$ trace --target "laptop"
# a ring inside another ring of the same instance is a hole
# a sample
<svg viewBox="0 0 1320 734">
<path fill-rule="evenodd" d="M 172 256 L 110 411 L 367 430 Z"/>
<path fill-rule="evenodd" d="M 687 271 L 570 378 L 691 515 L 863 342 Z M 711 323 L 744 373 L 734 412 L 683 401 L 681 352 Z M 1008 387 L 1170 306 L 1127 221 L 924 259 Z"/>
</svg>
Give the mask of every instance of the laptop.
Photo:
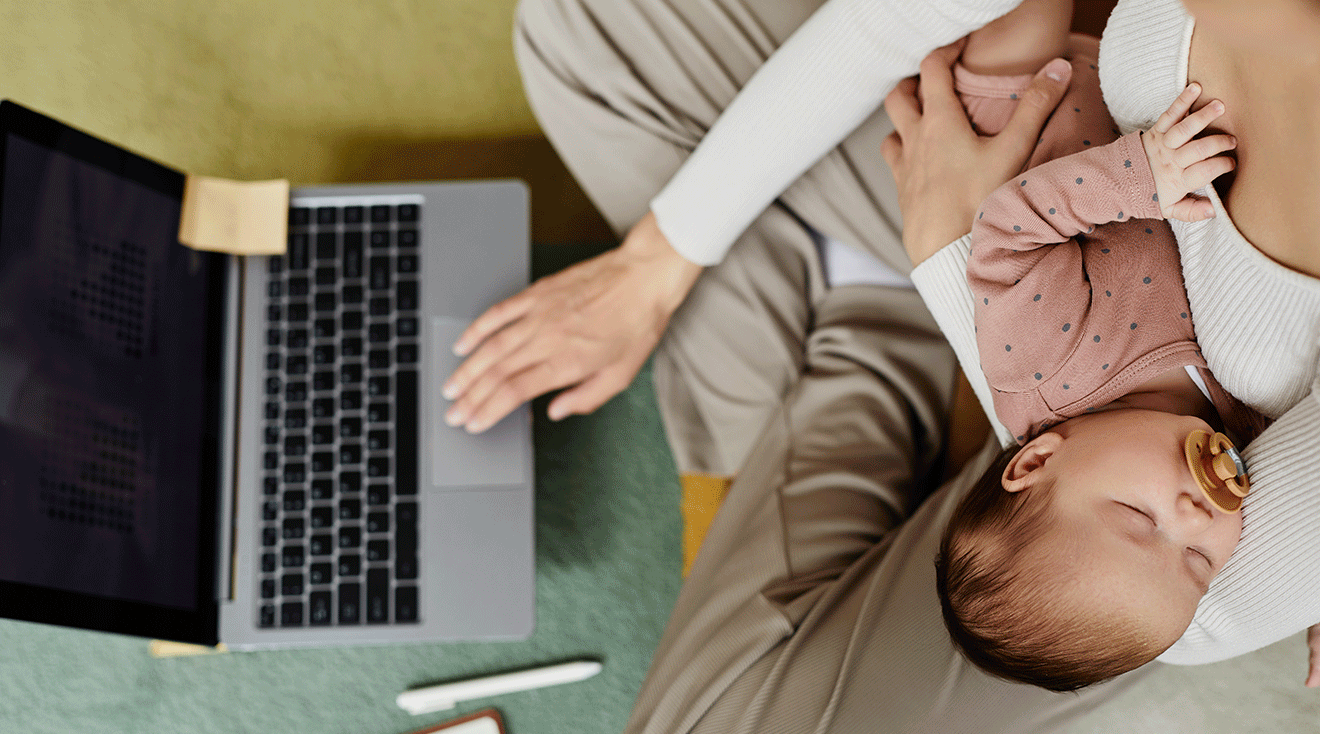
<svg viewBox="0 0 1320 734">
<path fill-rule="evenodd" d="M 533 486 L 529 411 L 524 407 L 479 437 L 444 425 L 440 387 L 459 362 L 449 348 L 473 317 L 528 284 L 528 192 L 520 181 L 498 181 L 307 187 L 291 191 L 287 254 L 243 257 L 196 251 L 177 241 L 185 175 L 6 100 L 0 104 L 0 615 L 17 619 L 240 649 L 292 646 L 525 638 L 534 624 Z"/>
</svg>

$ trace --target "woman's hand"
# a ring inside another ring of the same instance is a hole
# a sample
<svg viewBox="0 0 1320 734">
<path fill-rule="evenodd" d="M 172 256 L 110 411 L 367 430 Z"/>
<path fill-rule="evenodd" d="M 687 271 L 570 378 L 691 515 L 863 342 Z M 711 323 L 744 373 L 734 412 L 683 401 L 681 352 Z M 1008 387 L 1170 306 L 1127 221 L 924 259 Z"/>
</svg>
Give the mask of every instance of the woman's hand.
<svg viewBox="0 0 1320 734">
<path fill-rule="evenodd" d="M 1320 625 L 1314 625 L 1307 630 L 1307 641 L 1309 649 L 1309 666 L 1308 675 L 1305 681 L 1306 687 L 1320 687 Z"/>
<path fill-rule="evenodd" d="M 539 280 L 520 293 L 490 308 L 473 322 L 454 345 L 455 353 L 467 357 L 445 384 L 444 397 L 455 401 L 445 415 L 446 422 L 474 433 L 484 431 L 526 401 L 554 389 L 571 387 L 551 401 L 547 414 L 554 421 L 575 413 L 590 413 L 628 385 L 657 344 L 671 316 L 693 286 L 702 269 L 679 255 L 660 231 L 649 211 L 618 247 Z"/>
<path fill-rule="evenodd" d="M 976 135 L 954 90 L 952 68 L 962 48 L 962 41 L 932 52 L 920 65 L 920 81 L 906 79 L 886 99 L 884 105 L 896 129 L 883 143 L 881 151 L 897 182 L 905 248 L 915 266 L 970 230 L 976 212 L 984 198 L 1023 168 L 1038 140 L 1043 125 L 1066 92 L 1071 76 L 1071 67 L 1064 59 L 1055 59 L 1038 72 L 1003 131 L 992 137 Z"/>
</svg>

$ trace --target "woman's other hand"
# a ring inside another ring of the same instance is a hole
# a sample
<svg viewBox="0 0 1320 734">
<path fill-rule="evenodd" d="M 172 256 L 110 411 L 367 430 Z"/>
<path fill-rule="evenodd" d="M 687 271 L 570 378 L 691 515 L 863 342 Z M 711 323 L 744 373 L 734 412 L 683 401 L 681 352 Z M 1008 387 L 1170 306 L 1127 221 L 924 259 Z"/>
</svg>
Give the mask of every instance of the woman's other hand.
<svg viewBox="0 0 1320 734">
<path fill-rule="evenodd" d="M 444 417 L 451 426 L 463 426 L 470 432 L 484 431 L 527 400 L 556 389 L 568 388 L 550 403 L 547 414 L 555 421 L 572 414 L 590 413 L 627 386 L 658 343 L 671 316 L 693 286 L 702 269 L 679 255 L 661 232 L 648 211 L 618 247 L 539 280 L 520 293 L 491 307 L 471 324 L 454 345 L 455 354 L 468 357 L 444 385 L 444 396 L 454 402 Z"/>
<path fill-rule="evenodd" d="M 1305 681 L 1306 687 L 1320 687 L 1320 625 L 1314 625 L 1307 630 L 1307 641 L 1309 649 L 1309 666 L 1308 675 Z"/>
<path fill-rule="evenodd" d="M 884 106 L 896 129 L 883 143 L 881 151 L 896 180 L 903 219 L 904 246 L 915 266 L 970 230 L 973 216 L 986 196 L 1022 169 L 1038 141 L 1041 129 L 1067 90 L 1072 70 L 1066 59 L 1054 59 L 1037 73 L 1005 128 L 995 136 L 978 136 L 973 129 L 956 94 L 951 69 L 962 48 L 962 41 L 933 51 L 921 64 L 919 80 L 906 79 L 886 98 Z"/>
</svg>

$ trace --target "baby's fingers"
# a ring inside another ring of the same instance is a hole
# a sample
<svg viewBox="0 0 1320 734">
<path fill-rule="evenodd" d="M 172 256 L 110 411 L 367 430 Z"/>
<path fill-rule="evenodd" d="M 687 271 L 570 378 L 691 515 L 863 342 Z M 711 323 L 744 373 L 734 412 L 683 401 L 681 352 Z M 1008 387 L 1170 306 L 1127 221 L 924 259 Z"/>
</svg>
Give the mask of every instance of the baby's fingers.
<svg viewBox="0 0 1320 734">
<path fill-rule="evenodd" d="M 1236 148 L 1237 140 L 1234 136 L 1223 134 L 1194 139 L 1176 150 L 1174 154 L 1174 160 L 1177 165 L 1185 169 L 1201 161 L 1207 160 L 1219 154 Z"/>
<path fill-rule="evenodd" d="M 1216 156 L 1186 167 L 1183 176 L 1183 183 L 1188 191 L 1196 191 L 1207 185 L 1220 176 L 1235 169 L 1235 160 L 1227 156 Z"/>
<path fill-rule="evenodd" d="M 1215 216 L 1213 205 L 1206 199 L 1189 195 L 1171 205 L 1164 207 L 1162 213 L 1167 220 L 1177 220 L 1187 222 L 1195 222 L 1211 218 Z"/>
<path fill-rule="evenodd" d="M 1185 116 L 1201 93 L 1201 86 L 1194 82 L 1189 84 L 1170 106 L 1156 121 L 1152 128 L 1156 132 L 1162 134 L 1167 133 L 1171 127 Z"/>
<path fill-rule="evenodd" d="M 1218 100 L 1214 100 L 1169 128 L 1165 138 L 1165 145 L 1170 148 L 1179 148 L 1192 139 L 1201 132 L 1213 121 L 1224 114 L 1225 108 L 1222 102 Z"/>
</svg>

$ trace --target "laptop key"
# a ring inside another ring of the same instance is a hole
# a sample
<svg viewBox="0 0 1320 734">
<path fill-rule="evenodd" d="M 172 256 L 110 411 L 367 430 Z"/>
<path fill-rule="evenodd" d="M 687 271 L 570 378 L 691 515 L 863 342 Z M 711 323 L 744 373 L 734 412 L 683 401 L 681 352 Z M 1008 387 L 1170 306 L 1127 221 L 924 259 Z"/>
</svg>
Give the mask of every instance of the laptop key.
<svg viewBox="0 0 1320 734">
<path fill-rule="evenodd" d="M 300 573 L 285 573 L 281 579 L 281 591 L 284 596 L 300 596 L 304 591 L 304 576 Z"/>
<path fill-rule="evenodd" d="M 267 283 L 267 294 L 269 298 L 278 298 L 282 296 L 283 292 L 283 285 L 282 281 L 277 280 L 273 280 Z"/>
<path fill-rule="evenodd" d="M 284 481 L 289 484 L 299 484 L 306 480 L 306 465 L 303 463 L 289 463 L 284 466 L 283 475 Z M 289 509 L 286 503 L 286 510 Z"/>
<path fill-rule="evenodd" d="M 345 224 L 359 224 L 363 221 L 364 213 L 364 207 L 359 205 L 348 206 L 343 209 L 343 220 Z"/>
<path fill-rule="evenodd" d="M 356 493 L 361 491 L 361 473 L 358 471 L 344 471 L 340 473 L 340 491 L 347 493 Z"/>
<path fill-rule="evenodd" d="M 277 420 L 280 415 L 280 410 L 279 403 L 275 402 L 267 402 L 265 405 L 265 418 L 268 420 Z"/>
<path fill-rule="evenodd" d="M 389 457 L 371 457 L 367 463 L 367 477 L 382 478 L 389 476 Z"/>
<path fill-rule="evenodd" d="M 332 480 L 328 478 L 321 478 L 312 480 L 311 485 L 310 496 L 313 501 L 332 499 L 334 494 L 333 488 L 334 484 Z M 318 525 L 316 519 L 318 510 L 327 508 L 313 508 L 312 513 L 313 522 L 311 527 L 323 527 L 329 525 Z"/>
<path fill-rule="evenodd" d="M 418 333 L 418 320 L 414 317 L 401 317 L 396 324 L 396 332 L 399 337 L 415 337 Z"/>
<path fill-rule="evenodd" d="M 285 568 L 299 568 L 304 565 L 305 559 L 305 554 L 303 546 L 299 545 L 290 545 L 281 549 L 281 565 Z"/>
<path fill-rule="evenodd" d="M 389 342 L 391 339 L 391 328 L 388 322 L 382 323 L 372 323 L 368 328 L 368 342 Z"/>
<path fill-rule="evenodd" d="M 307 207 L 290 207 L 289 224 L 293 226 L 306 226 L 310 221 L 311 209 Z"/>
<path fill-rule="evenodd" d="M 379 562 L 388 561 L 390 557 L 388 540 L 368 540 L 366 546 L 367 546 L 366 555 L 368 562 Z"/>
<path fill-rule="evenodd" d="M 303 231 L 289 234 L 288 241 L 288 265 L 290 271 L 298 271 L 307 269 L 309 265 L 309 235 Z"/>
<path fill-rule="evenodd" d="M 320 473 L 332 471 L 335 465 L 333 452 L 315 452 L 312 456 L 312 471 L 315 473 Z"/>
<path fill-rule="evenodd" d="M 364 300 L 365 295 L 362 286 L 356 285 L 344 286 L 341 291 L 342 297 L 343 304 L 361 304 Z"/>
<path fill-rule="evenodd" d="M 288 347 L 291 349 L 303 349 L 308 346 L 309 338 L 309 332 L 305 329 L 290 329 L 288 335 Z"/>
<path fill-rule="evenodd" d="M 414 623 L 418 621 L 417 598 L 418 598 L 417 587 L 413 586 L 400 586 L 395 589 L 395 621 L 401 623 Z"/>
<path fill-rule="evenodd" d="M 305 534 L 305 520 L 299 516 L 292 518 L 287 518 L 283 521 L 282 528 L 283 533 L 282 536 L 285 540 L 294 540 L 303 538 Z M 302 565 L 300 561 L 298 565 Z"/>
<path fill-rule="evenodd" d="M 368 355 L 368 366 L 372 369 L 388 369 L 391 365 L 391 356 L 389 350 L 371 350 Z"/>
<path fill-rule="evenodd" d="M 395 578 L 401 580 L 414 580 L 418 578 L 418 563 L 416 554 L 406 555 L 400 547 L 395 562 Z"/>
<path fill-rule="evenodd" d="M 302 301 L 288 303 L 287 316 L 290 323 L 307 321 L 310 315 L 310 310 L 307 302 Z"/>
<path fill-rule="evenodd" d="M 345 311 L 341 317 L 341 323 L 342 327 L 345 332 L 354 332 L 362 330 L 364 321 L 362 311 Z"/>
<path fill-rule="evenodd" d="M 353 384 L 360 383 L 363 378 L 363 367 L 361 363 L 345 363 L 340 366 L 340 380 L 342 384 Z"/>
<path fill-rule="evenodd" d="M 379 451 L 388 450 L 390 445 L 390 435 L 388 430 L 374 430 L 368 432 L 367 441 L 367 449 L 373 451 Z"/>
<path fill-rule="evenodd" d="M 418 270 L 418 257 L 414 254 L 402 254 L 397 257 L 396 264 L 396 269 L 399 274 L 415 274 Z"/>
<path fill-rule="evenodd" d="M 261 569 L 263 573 L 275 573 L 278 563 L 277 555 L 273 553 L 263 553 L 261 560 Z"/>
<path fill-rule="evenodd" d="M 334 508 L 328 505 L 314 506 L 310 512 L 310 526 L 314 529 L 324 529 L 332 526 L 334 522 Z M 328 491 L 326 495 L 319 499 L 330 499 Z M 332 485 L 328 480 L 324 480 L 326 485 Z"/>
<path fill-rule="evenodd" d="M 339 517 L 343 520 L 358 520 L 361 516 L 361 499 L 342 499 L 339 505 Z"/>
<path fill-rule="evenodd" d="M 401 280 L 398 284 L 396 289 L 397 305 L 399 310 L 406 311 L 418 310 L 418 285 L 416 280 L 409 280 L 405 281 Z"/>
<path fill-rule="evenodd" d="M 309 626 L 325 626 L 332 624 L 331 611 L 331 591 L 314 591 L 309 596 Z"/>
<path fill-rule="evenodd" d="M 267 306 L 267 315 L 268 321 L 275 322 L 280 322 L 283 318 L 283 309 L 281 305 L 277 303 L 272 303 Z"/>
<path fill-rule="evenodd" d="M 388 600 L 389 584 L 389 570 L 385 568 L 368 568 L 367 573 L 367 623 L 376 624 L 389 622 Z"/>
<path fill-rule="evenodd" d="M 331 424 L 318 424 L 313 426 L 312 431 L 312 442 L 316 444 L 334 443 L 334 426 Z"/>
<path fill-rule="evenodd" d="M 278 541 L 278 530 L 274 527 L 264 527 L 262 530 L 262 545 L 268 547 L 277 545 Z"/>
<path fill-rule="evenodd" d="M 277 468 L 279 463 L 279 455 L 277 451 L 268 451 L 264 453 L 263 460 L 263 467 L 267 470 L 273 470 Z"/>
<path fill-rule="evenodd" d="M 282 387 L 282 383 L 279 377 L 275 376 L 269 376 L 265 382 L 265 391 L 267 395 L 278 395 L 280 392 Z"/>
<path fill-rule="evenodd" d="M 341 342 L 341 353 L 343 357 L 360 357 L 363 353 L 363 340 L 359 337 L 346 337 Z M 349 316 L 346 312 L 345 317 Z"/>
<path fill-rule="evenodd" d="M 278 346 L 281 342 L 282 333 L 280 329 L 268 329 L 266 332 L 266 345 L 271 347 Z"/>
<path fill-rule="evenodd" d="M 290 375 L 298 375 L 305 374 L 308 370 L 308 360 L 306 354 L 299 354 L 295 355 L 290 355 L 286 361 L 285 372 Z"/>
<path fill-rule="evenodd" d="M 266 370 L 276 371 L 280 369 L 282 361 L 280 353 L 276 352 L 271 352 L 266 355 Z"/>
<path fill-rule="evenodd" d="M 317 267 L 315 275 L 315 282 L 318 287 L 328 287 L 337 284 L 337 272 L 335 267 Z"/>
<path fill-rule="evenodd" d="M 360 609 L 361 589 L 359 583 L 340 583 L 338 591 L 339 600 L 338 609 L 338 623 L 342 625 L 355 625 L 360 623 Z"/>
<path fill-rule="evenodd" d="M 291 297 L 304 297 L 308 295 L 310 291 L 310 281 L 305 277 L 291 277 L 288 282 L 288 295 Z"/>
<path fill-rule="evenodd" d="M 397 494 L 401 496 L 415 495 L 418 490 L 418 423 L 419 399 L 418 372 L 411 370 L 400 370 L 395 377 L 397 398 L 396 405 L 395 440 L 395 484 Z"/>
<path fill-rule="evenodd" d="M 359 576 L 361 573 L 361 556 L 354 554 L 344 554 L 339 556 L 338 565 L 338 571 L 340 576 Z"/>
<path fill-rule="evenodd" d="M 363 234 L 359 231 L 345 232 L 343 254 L 341 261 L 344 278 L 356 279 L 362 276 L 364 250 L 363 243 Z"/>
<path fill-rule="evenodd" d="M 279 478 L 272 476 L 268 476 L 263 479 L 263 493 L 267 495 L 273 495 L 278 493 L 279 485 Z"/>
<path fill-rule="evenodd" d="M 416 247 L 418 240 L 418 235 L 417 230 L 409 229 L 400 229 L 397 234 L 398 247 L 405 248 Z"/>
<path fill-rule="evenodd" d="M 372 223 L 388 223 L 391 219 L 391 207 L 387 205 L 374 205 L 370 207 L 370 219 Z"/>
<path fill-rule="evenodd" d="M 268 257 L 267 261 L 268 267 L 268 273 L 272 275 L 280 275 L 284 270 L 284 265 L 285 265 L 283 256 L 277 255 Z"/>
<path fill-rule="evenodd" d="M 320 419 L 332 418 L 335 413 L 335 403 L 334 398 L 327 397 L 313 399 L 312 403 L 313 417 Z"/>
<path fill-rule="evenodd" d="M 372 256 L 369 261 L 369 280 L 370 288 L 374 290 L 380 290 L 389 288 L 391 284 L 391 264 L 389 256 Z"/>
<path fill-rule="evenodd" d="M 285 392 L 285 398 L 286 402 L 301 402 L 307 400 L 307 390 L 308 386 L 306 382 L 299 381 L 297 382 L 291 382 L 286 385 Z"/>
<path fill-rule="evenodd" d="M 327 370 L 314 373 L 312 382 L 314 391 L 322 391 L 333 390 L 335 387 L 335 372 Z"/>
<path fill-rule="evenodd" d="M 327 562 L 320 562 L 311 564 L 309 575 L 309 584 L 316 586 L 331 583 L 333 580 L 333 568 L 331 563 Z"/>
<path fill-rule="evenodd" d="M 337 309 L 337 297 L 335 293 L 331 292 L 321 292 L 316 295 L 314 300 L 315 308 L 318 312 L 325 311 L 333 311 Z"/>
<path fill-rule="evenodd" d="M 419 206 L 416 204 L 402 204 L 397 207 L 397 217 L 399 222 L 417 222 L 419 214 Z"/>
<path fill-rule="evenodd" d="M 355 438 L 361 436 L 362 430 L 362 422 L 361 418 L 351 417 L 340 420 L 340 437 L 345 439 L 350 438 Z"/>
<path fill-rule="evenodd" d="M 306 506 L 306 493 L 302 490 L 288 490 L 284 493 L 283 500 L 283 507 L 286 512 L 300 512 L 304 510 Z"/>
<path fill-rule="evenodd" d="M 324 231 L 318 233 L 316 237 L 316 255 L 317 259 L 333 259 L 337 257 L 337 237 L 335 231 Z"/>
<path fill-rule="evenodd" d="M 259 616 L 259 626 L 263 628 L 270 628 L 275 626 L 275 610 L 274 605 L 267 604 L 260 607 Z"/>
<path fill-rule="evenodd" d="M 301 601 L 294 601 L 281 603 L 281 626 L 287 627 L 302 626 L 303 622 L 303 605 Z"/>
<path fill-rule="evenodd" d="M 338 208 L 331 206 L 324 206 L 316 209 L 316 217 L 318 225 L 336 224 L 338 220 Z"/>
<path fill-rule="evenodd" d="M 359 390 L 346 390 L 340 393 L 340 405 L 343 410 L 357 410 L 361 409 L 363 400 L 362 392 Z"/>
<path fill-rule="evenodd" d="M 357 526 L 349 526 L 347 527 L 341 527 L 338 532 L 338 547 L 342 549 L 357 548 L 361 546 L 361 528 Z"/>
<path fill-rule="evenodd" d="M 278 444 L 279 440 L 279 431 L 277 427 L 269 426 L 264 429 L 264 442 L 269 445 Z"/>
<path fill-rule="evenodd" d="M 336 334 L 336 319 L 332 318 L 321 318 L 314 321 L 314 333 L 317 338 L 333 338 Z"/>
<path fill-rule="evenodd" d="M 294 435 L 285 437 L 284 444 L 284 452 L 285 456 L 300 456 L 306 454 L 306 437 L 301 435 Z"/>
<path fill-rule="evenodd" d="M 389 248 L 391 239 L 389 230 L 378 230 L 370 233 L 370 246 L 374 249 Z"/>
<path fill-rule="evenodd" d="M 390 501 L 390 495 L 389 486 L 385 484 L 372 484 L 368 486 L 367 495 L 367 503 L 370 505 L 388 505 Z"/>
<path fill-rule="evenodd" d="M 332 554 L 334 546 L 333 537 L 328 534 L 319 534 L 313 536 L 309 541 L 309 550 L 312 556 L 324 556 Z"/>
<path fill-rule="evenodd" d="M 294 429 L 306 427 L 306 410 L 302 408 L 293 408 L 286 411 L 285 416 L 284 424 L 286 428 Z"/>
<path fill-rule="evenodd" d="M 388 375 L 381 375 L 379 376 L 374 376 L 368 379 L 367 394 L 371 397 L 387 397 L 390 393 L 390 379 Z"/>
<path fill-rule="evenodd" d="M 366 529 L 368 533 L 384 533 L 389 532 L 390 524 L 390 514 L 387 512 L 376 511 L 368 514 Z"/>
<path fill-rule="evenodd" d="M 262 579 L 260 587 L 260 597 L 263 599 L 270 599 L 276 597 L 276 586 L 275 581 L 272 577 L 271 579 Z"/>
<path fill-rule="evenodd" d="M 362 463 L 362 446 L 359 444 L 345 444 L 340 446 L 339 453 L 340 465 L 354 465 Z"/>
<path fill-rule="evenodd" d="M 371 316 L 388 316 L 391 312 L 391 305 L 389 297 L 372 297 L 368 303 L 368 311 Z"/>
<path fill-rule="evenodd" d="M 415 364 L 419 358 L 418 345 L 415 343 L 404 343 L 396 345 L 396 360 L 401 365 L 408 365 Z"/>
<path fill-rule="evenodd" d="M 279 503 L 275 501 L 264 501 L 262 508 L 262 520 L 270 522 L 274 521 L 278 518 L 279 510 Z"/>
</svg>

